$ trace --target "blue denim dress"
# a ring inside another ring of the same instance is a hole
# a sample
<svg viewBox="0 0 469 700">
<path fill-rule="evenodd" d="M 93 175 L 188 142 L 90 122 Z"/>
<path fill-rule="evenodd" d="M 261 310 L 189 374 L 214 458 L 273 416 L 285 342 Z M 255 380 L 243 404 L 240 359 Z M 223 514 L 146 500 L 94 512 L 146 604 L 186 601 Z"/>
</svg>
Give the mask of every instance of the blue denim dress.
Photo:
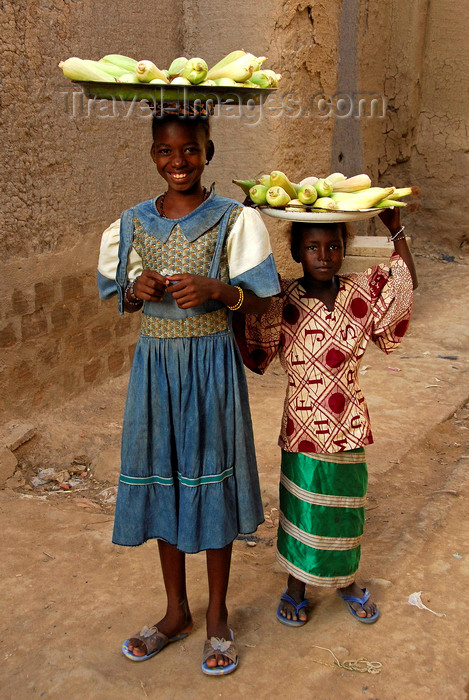
<svg viewBox="0 0 469 700">
<path fill-rule="evenodd" d="M 184 310 L 178 308 L 168 292 L 160 303 L 144 302 L 141 331 L 132 365 L 124 417 L 120 476 L 112 542 L 122 545 L 138 545 L 152 538 L 159 538 L 188 553 L 225 547 L 240 533 L 252 533 L 264 519 L 255 454 L 246 380 L 242 360 L 231 329 L 231 313 L 223 304 L 210 300 L 196 308 Z M 121 216 L 121 243 L 117 285 L 122 299 L 125 266 L 130 243 L 142 258 L 143 268 L 160 271 L 164 268 L 214 277 L 230 282 L 226 245 L 226 237 L 241 211 L 240 204 L 213 194 L 203 204 L 184 219 L 164 219 L 157 213 L 154 200 L 143 203 Z M 258 269 L 259 283 L 248 284 L 260 296 L 269 296 L 278 292 L 278 280 L 274 264 L 272 260 Z M 110 296 L 106 289 L 100 296 Z"/>
</svg>

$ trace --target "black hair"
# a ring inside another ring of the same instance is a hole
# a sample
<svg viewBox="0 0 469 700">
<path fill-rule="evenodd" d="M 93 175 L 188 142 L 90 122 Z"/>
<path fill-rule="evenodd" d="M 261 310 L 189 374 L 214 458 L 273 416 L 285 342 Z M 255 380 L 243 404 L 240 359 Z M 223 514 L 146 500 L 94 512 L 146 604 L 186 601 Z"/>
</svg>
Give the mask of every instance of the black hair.
<svg viewBox="0 0 469 700">
<path fill-rule="evenodd" d="M 152 122 L 152 133 L 153 141 L 155 141 L 158 129 L 162 126 L 175 121 L 189 125 L 195 128 L 200 128 L 204 131 L 207 141 L 210 140 L 210 126 L 209 117 L 204 115 L 185 114 L 181 115 L 166 113 L 161 114 L 159 113 L 153 115 Z"/>
<path fill-rule="evenodd" d="M 351 240 L 353 238 L 354 234 L 349 224 L 342 222 L 309 223 L 297 221 L 293 221 L 291 226 L 290 237 L 290 249 L 292 257 L 295 261 L 299 261 L 299 250 L 305 228 L 305 223 L 308 228 L 317 226 L 324 229 L 333 230 L 338 230 L 342 238 L 344 246 L 344 253 L 345 255 L 347 245 Z"/>
</svg>

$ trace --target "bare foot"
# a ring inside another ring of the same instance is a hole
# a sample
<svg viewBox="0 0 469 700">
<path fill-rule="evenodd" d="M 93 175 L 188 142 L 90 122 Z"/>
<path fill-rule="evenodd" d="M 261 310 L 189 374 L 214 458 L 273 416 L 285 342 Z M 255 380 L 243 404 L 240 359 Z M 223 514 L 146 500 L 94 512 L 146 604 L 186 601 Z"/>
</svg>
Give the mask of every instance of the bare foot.
<svg viewBox="0 0 469 700">
<path fill-rule="evenodd" d="M 359 617 L 366 618 L 372 617 L 376 613 L 377 607 L 375 603 L 369 598 L 363 607 L 358 602 L 348 601 L 350 605 Z M 355 582 L 346 587 L 337 589 L 338 593 L 342 596 L 345 595 L 359 598 L 363 598 L 363 589 Z"/>
<path fill-rule="evenodd" d="M 295 607 L 287 601 L 281 599 L 279 609 L 280 614 L 287 620 L 307 622 L 308 617 L 305 607 L 297 612 Z M 288 586 L 285 593 L 290 596 L 299 605 L 305 598 L 305 583 L 297 579 L 291 575 L 288 576 Z"/>
</svg>

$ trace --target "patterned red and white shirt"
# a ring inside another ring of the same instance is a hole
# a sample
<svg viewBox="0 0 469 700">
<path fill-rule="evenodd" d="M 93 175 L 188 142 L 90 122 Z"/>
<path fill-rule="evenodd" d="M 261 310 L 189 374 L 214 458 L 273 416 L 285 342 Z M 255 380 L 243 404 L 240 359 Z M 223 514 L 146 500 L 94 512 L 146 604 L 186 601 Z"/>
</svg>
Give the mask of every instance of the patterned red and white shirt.
<svg viewBox="0 0 469 700">
<path fill-rule="evenodd" d="M 360 364 L 370 339 L 384 352 L 389 353 L 397 347 L 408 328 L 413 300 L 413 287 L 410 272 L 401 257 L 393 253 L 389 265 L 375 266 L 362 273 L 339 275 L 339 289 L 333 310 L 329 311 L 322 301 L 310 296 L 297 280 L 281 279 L 282 292 L 274 298 L 268 312 L 262 316 L 246 316 L 244 325 L 239 315 L 235 324 L 235 331 L 246 367 L 262 374 L 277 354 L 288 377 L 288 383 L 279 441 L 280 447 L 288 452 L 325 453 L 329 454 L 357 448 L 373 442 L 368 410 L 358 382 Z"/>
</svg>

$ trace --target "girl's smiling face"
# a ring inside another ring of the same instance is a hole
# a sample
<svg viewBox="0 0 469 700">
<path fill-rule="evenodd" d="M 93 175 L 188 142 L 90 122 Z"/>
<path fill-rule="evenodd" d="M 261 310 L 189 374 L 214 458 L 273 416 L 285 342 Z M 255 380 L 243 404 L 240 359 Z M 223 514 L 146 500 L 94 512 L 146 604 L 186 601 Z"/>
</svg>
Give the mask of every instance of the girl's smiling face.
<svg viewBox="0 0 469 700">
<path fill-rule="evenodd" d="M 325 283 L 331 280 L 340 270 L 344 257 L 344 241 L 339 227 L 308 226 L 306 223 L 302 228 L 302 237 L 296 252 L 298 257 L 296 261 L 301 263 L 305 277 L 316 281 Z"/>
<path fill-rule="evenodd" d="M 152 145 L 151 152 L 152 158 L 156 165 L 159 173 L 168 184 L 168 189 L 177 192 L 196 192 L 200 187 L 200 182 L 206 161 L 211 159 L 213 155 L 213 143 L 208 139 L 203 126 L 176 119 L 161 124 L 156 131 L 156 137 Z"/>
</svg>

